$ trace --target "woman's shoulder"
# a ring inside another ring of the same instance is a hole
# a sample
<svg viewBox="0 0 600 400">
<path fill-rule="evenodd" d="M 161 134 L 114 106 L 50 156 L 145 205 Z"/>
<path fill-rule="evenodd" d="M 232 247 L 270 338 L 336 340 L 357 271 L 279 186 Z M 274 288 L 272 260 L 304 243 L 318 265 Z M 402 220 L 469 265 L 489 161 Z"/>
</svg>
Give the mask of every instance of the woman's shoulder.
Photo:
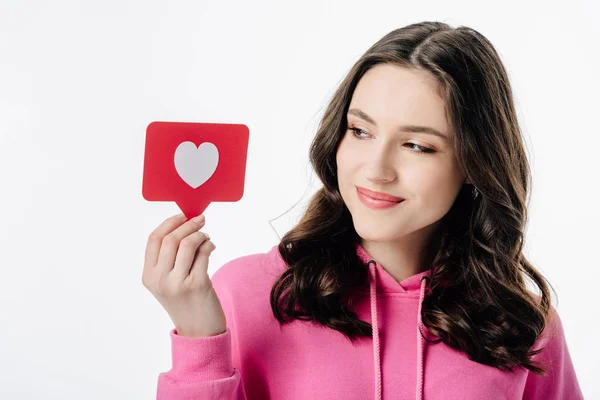
<svg viewBox="0 0 600 400">
<path fill-rule="evenodd" d="M 225 263 L 215 271 L 211 279 L 214 286 L 226 286 L 228 290 L 252 287 L 259 287 L 272 284 L 277 277 L 280 276 L 285 268 L 285 264 L 279 253 L 278 245 L 274 245 L 267 251 L 248 254 L 236 257 Z"/>
</svg>

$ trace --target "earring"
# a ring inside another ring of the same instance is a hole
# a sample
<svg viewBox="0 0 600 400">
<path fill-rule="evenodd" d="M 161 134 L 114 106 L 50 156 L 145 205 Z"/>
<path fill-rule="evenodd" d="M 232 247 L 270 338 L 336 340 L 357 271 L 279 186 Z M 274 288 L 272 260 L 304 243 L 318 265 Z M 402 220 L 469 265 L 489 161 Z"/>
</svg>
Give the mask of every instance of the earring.
<svg viewBox="0 0 600 400">
<path fill-rule="evenodd" d="M 474 187 L 473 190 L 473 199 L 476 199 L 478 197 L 479 193 L 477 189 L 477 188 Z"/>
</svg>

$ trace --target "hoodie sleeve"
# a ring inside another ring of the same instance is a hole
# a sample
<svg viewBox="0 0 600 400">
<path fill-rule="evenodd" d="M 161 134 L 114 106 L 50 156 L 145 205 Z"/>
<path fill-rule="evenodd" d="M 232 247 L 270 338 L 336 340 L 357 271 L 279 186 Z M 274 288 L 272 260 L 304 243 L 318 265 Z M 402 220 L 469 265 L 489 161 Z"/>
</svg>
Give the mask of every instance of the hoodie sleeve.
<svg viewBox="0 0 600 400">
<path fill-rule="evenodd" d="M 565 337 L 562 322 L 556 310 L 552 307 L 551 316 L 547 328 L 541 336 L 539 344 L 536 348 L 545 347 L 542 352 L 533 357 L 534 360 L 542 364 L 543 369 L 546 370 L 546 375 L 542 376 L 534 373 L 528 370 L 523 396 L 524 400 L 558 400 L 565 399 L 576 400 L 583 399 L 583 397 L 573 365 Z"/>
<path fill-rule="evenodd" d="M 190 338 L 179 336 L 174 328 L 170 333 L 172 347 L 172 367 L 170 371 L 159 374 L 157 390 L 157 400 L 187 400 L 204 399 L 208 400 L 217 399 L 246 400 L 239 370 L 233 367 L 231 353 L 231 332 L 228 326 L 226 332 L 219 335 L 203 338 Z"/>
<path fill-rule="evenodd" d="M 240 366 L 234 366 L 232 356 L 232 341 L 237 334 L 232 313 L 232 301 L 229 289 L 235 276 L 231 271 L 223 274 L 235 264 L 243 263 L 245 259 L 241 258 L 227 263 L 214 273 L 211 279 L 216 293 L 223 308 L 227 324 L 225 333 L 209 337 L 193 338 L 179 336 L 175 328 L 170 331 L 172 360 L 172 367 L 168 372 L 159 373 L 156 400 L 246 400 L 246 395 L 241 377 Z"/>
</svg>

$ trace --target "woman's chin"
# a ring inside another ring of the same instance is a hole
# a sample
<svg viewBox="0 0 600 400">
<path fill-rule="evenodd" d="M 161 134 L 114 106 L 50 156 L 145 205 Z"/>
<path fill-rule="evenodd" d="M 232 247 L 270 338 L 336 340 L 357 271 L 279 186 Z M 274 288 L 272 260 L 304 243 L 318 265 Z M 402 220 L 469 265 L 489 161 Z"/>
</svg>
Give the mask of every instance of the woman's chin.
<svg viewBox="0 0 600 400">
<path fill-rule="evenodd" d="M 358 235 L 363 241 L 376 242 L 381 242 L 390 241 L 398 238 L 398 232 L 387 232 L 381 229 L 381 227 L 374 224 L 359 224 L 361 225 L 355 223 L 355 229 Z"/>
</svg>

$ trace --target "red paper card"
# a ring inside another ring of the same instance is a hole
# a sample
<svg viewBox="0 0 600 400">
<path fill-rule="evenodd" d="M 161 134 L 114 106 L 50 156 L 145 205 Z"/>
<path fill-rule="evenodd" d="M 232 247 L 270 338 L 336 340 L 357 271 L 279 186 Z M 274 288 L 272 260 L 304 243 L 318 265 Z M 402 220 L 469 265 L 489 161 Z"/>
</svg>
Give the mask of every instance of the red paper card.
<svg viewBox="0 0 600 400">
<path fill-rule="evenodd" d="M 240 200 L 243 196 L 249 134 L 248 126 L 240 124 L 172 122 L 155 121 L 149 124 L 146 130 L 142 194 L 147 201 L 174 201 L 188 219 L 200 214 L 214 201 L 233 202 Z"/>
</svg>

